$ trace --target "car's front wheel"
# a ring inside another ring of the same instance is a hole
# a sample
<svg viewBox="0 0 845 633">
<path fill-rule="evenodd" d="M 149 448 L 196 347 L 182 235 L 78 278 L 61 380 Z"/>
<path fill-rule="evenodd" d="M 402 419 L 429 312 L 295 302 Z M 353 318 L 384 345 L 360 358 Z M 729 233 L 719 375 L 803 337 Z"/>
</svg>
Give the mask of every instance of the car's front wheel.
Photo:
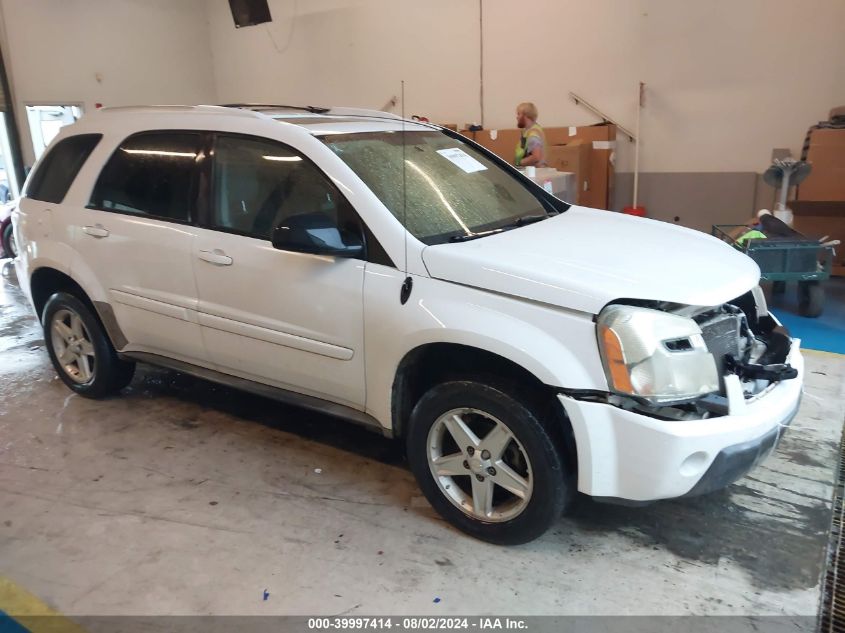
<svg viewBox="0 0 845 633">
<path fill-rule="evenodd" d="M 510 390 L 473 381 L 454 381 L 435 386 L 422 397 L 412 411 L 406 440 L 409 463 L 426 498 L 442 516 L 458 528 L 480 539 L 499 544 L 515 544 L 530 541 L 544 533 L 562 514 L 571 500 L 575 489 L 561 449 L 553 438 L 554 434 L 531 408 L 512 395 Z"/>
<path fill-rule="evenodd" d="M 101 324 L 90 308 L 78 298 L 68 293 L 60 292 L 51 296 L 43 311 L 43 324 L 46 346 L 52 362 L 61 380 L 72 390 L 85 397 L 99 398 L 115 393 L 127 385 L 133 377 L 135 364 L 119 359 Z"/>
</svg>

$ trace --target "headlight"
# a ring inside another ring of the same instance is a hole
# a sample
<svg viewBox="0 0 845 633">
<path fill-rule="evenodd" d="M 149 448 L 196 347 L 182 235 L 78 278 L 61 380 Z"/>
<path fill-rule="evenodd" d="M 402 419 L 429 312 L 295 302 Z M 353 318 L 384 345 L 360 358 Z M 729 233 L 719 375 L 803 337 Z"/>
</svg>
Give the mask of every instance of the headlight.
<svg viewBox="0 0 845 633">
<path fill-rule="evenodd" d="M 600 350 L 609 385 L 614 392 L 644 398 L 655 403 L 663 403 L 690 400 L 720 389 L 714 356 L 708 351 L 699 326 L 691 319 L 655 310 L 623 305 L 612 305 L 602 311 L 597 321 Z"/>
</svg>

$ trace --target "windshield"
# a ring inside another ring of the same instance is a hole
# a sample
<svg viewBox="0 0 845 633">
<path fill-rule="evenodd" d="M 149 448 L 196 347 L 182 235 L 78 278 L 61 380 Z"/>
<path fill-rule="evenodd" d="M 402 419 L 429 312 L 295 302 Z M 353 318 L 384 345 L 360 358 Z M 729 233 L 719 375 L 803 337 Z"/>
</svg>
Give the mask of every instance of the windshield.
<svg viewBox="0 0 845 633">
<path fill-rule="evenodd" d="M 470 236 L 510 225 L 521 217 L 543 215 L 557 210 L 547 203 L 514 173 L 502 167 L 471 146 L 436 130 L 403 132 L 393 131 L 329 134 L 322 139 L 364 182 L 398 220 L 405 222 L 410 233 L 426 244 L 436 244 L 465 236 Z M 403 159 L 407 198 L 403 198 Z"/>
</svg>

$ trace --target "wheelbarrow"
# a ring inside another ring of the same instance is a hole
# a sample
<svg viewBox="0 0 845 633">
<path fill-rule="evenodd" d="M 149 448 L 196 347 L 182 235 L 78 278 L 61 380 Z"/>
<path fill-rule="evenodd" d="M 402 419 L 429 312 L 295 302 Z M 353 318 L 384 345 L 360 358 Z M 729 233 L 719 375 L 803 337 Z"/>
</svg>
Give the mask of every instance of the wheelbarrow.
<svg viewBox="0 0 845 633">
<path fill-rule="evenodd" d="M 824 300 L 824 289 L 822 282 L 830 277 L 834 253 L 833 245 L 824 244 L 800 234 L 790 238 L 741 239 L 735 236 L 744 225 L 713 225 L 712 235 L 730 244 L 753 259 L 760 266 L 762 280 L 773 282 L 773 292 L 782 292 L 787 282 L 796 281 L 798 290 L 798 304 L 799 312 L 802 316 L 816 318 L 823 312 Z"/>
</svg>

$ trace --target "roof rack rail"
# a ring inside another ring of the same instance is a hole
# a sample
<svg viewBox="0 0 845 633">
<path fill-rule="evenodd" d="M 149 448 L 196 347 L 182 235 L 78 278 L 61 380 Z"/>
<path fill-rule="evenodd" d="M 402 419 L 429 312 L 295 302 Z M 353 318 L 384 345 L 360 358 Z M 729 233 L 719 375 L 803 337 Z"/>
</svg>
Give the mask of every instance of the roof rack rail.
<svg viewBox="0 0 845 633">
<path fill-rule="evenodd" d="M 228 116 L 253 117 L 262 116 L 256 111 L 249 111 L 244 109 L 232 111 L 227 111 L 226 109 L 216 105 L 125 105 L 121 106 L 106 106 L 92 111 L 89 115 L 93 115 L 144 114 L 161 114 L 190 112 L 196 114 L 224 114 Z"/>
<path fill-rule="evenodd" d="M 265 109 L 286 109 L 301 110 L 316 114 L 323 114 L 328 112 L 332 109 L 326 107 L 312 106 L 298 106 L 279 104 L 242 103 L 234 103 L 232 104 L 222 104 L 221 107 L 248 109 L 260 110 Z"/>
</svg>

